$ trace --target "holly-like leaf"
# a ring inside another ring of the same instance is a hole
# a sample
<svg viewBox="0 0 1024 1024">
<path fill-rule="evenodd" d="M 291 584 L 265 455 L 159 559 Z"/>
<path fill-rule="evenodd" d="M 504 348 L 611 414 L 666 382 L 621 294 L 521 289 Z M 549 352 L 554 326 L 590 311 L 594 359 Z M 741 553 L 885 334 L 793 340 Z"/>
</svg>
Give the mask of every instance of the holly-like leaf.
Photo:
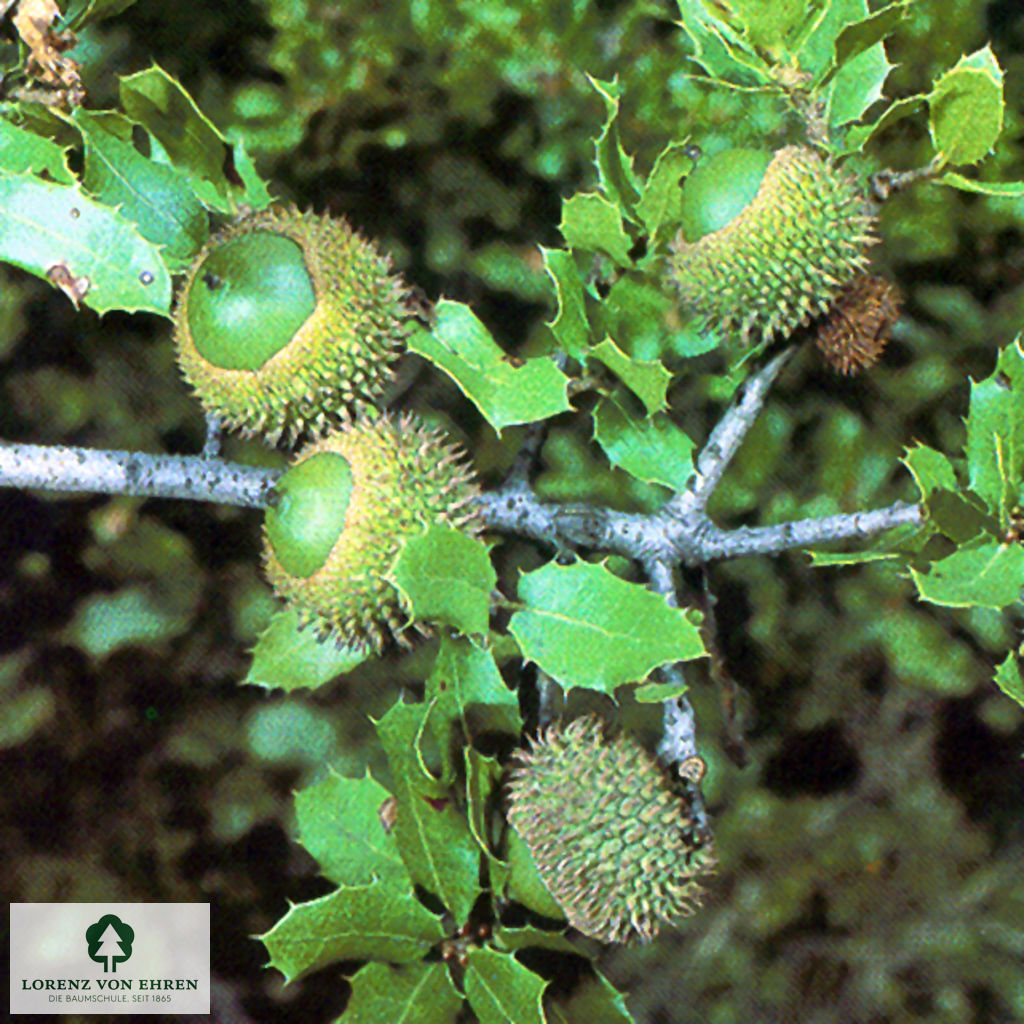
<svg viewBox="0 0 1024 1024">
<path fill-rule="evenodd" d="M 663 227 L 670 231 L 677 229 L 682 217 L 683 203 L 682 179 L 691 172 L 694 166 L 691 146 L 684 140 L 667 145 L 658 156 L 643 186 L 636 210 L 651 240 L 657 239 Z"/>
<path fill-rule="evenodd" d="M 921 443 L 917 443 L 906 451 L 902 461 L 912 475 L 918 487 L 922 500 L 927 500 L 937 490 L 955 491 L 958 486 L 956 475 L 951 463 L 945 455 Z"/>
<path fill-rule="evenodd" d="M 299 791 L 294 797 L 300 842 L 317 861 L 324 876 L 338 884 L 347 886 L 368 884 L 375 879 L 411 888 L 411 882 L 398 850 L 388 817 L 391 794 L 367 773 L 363 778 L 346 778 L 332 771 L 326 778 Z"/>
<path fill-rule="evenodd" d="M 667 392 L 672 376 L 659 361 L 643 361 L 632 358 L 620 349 L 611 338 L 607 338 L 591 350 L 590 355 L 600 361 L 640 398 L 650 416 L 667 408 Z"/>
<path fill-rule="evenodd" d="M 828 120 L 833 129 L 838 129 L 847 124 L 860 120 L 870 107 L 882 98 L 884 84 L 894 65 L 889 62 L 883 44 L 879 43 L 845 62 L 836 73 L 829 86 L 828 93 Z"/>
<path fill-rule="evenodd" d="M 685 683 L 648 683 L 637 686 L 633 692 L 635 700 L 639 703 L 663 703 L 668 700 L 672 700 L 684 695 L 689 690 Z"/>
<path fill-rule="evenodd" d="M 80 301 L 102 314 L 110 310 L 145 311 L 169 315 L 171 296 L 170 274 L 157 246 L 142 237 L 135 224 L 112 209 L 93 200 L 76 187 L 43 181 L 30 175 L 0 175 L 0 258 L 47 280 L 65 290 L 76 304 Z"/>
<path fill-rule="evenodd" d="M 88 24 L 95 23 L 114 16 L 122 12 L 135 4 L 138 0 L 72 0 L 67 5 L 67 9 L 62 24 L 73 31 L 79 31 Z"/>
<path fill-rule="evenodd" d="M 893 559 L 899 557 L 895 552 L 875 551 L 841 552 L 807 551 L 811 559 L 810 563 L 812 567 L 831 567 L 855 565 Z"/>
<path fill-rule="evenodd" d="M 907 16 L 912 0 L 898 0 L 880 8 L 862 20 L 846 25 L 837 35 L 835 45 L 836 65 L 841 68 L 870 50 L 877 49 Z"/>
<path fill-rule="evenodd" d="M 994 679 L 996 683 L 1004 693 L 1024 708 L 1024 676 L 1017 653 L 1011 651 L 1006 658 L 997 668 Z"/>
<path fill-rule="evenodd" d="M 499 433 L 505 426 L 542 420 L 570 409 L 567 394 L 568 379 L 549 358 L 541 357 L 523 360 L 509 356 L 496 343 L 487 329 L 466 305 L 442 299 L 436 306 L 436 319 L 432 331 L 415 331 L 409 340 L 408 347 L 426 358 L 447 373 Z"/>
<path fill-rule="evenodd" d="M 288 983 L 308 972 L 341 960 L 370 959 L 399 963 L 419 961 L 445 934 L 441 922 L 418 901 L 411 889 L 375 882 L 367 885 L 343 887 L 321 898 L 294 906 L 261 938 L 270 955 L 270 965 L 280 971 Z"/>
<path fill-rule="evenodd" d="M 410 613 L 415 620 L 449 625 L 463 634 L 484 634 L 488 631 L 490 596 L 498 581 L 485 544 L 445 524 L 435 524 L 405 542 L 392 570 L 391 581 L 399 590 Z"/>
<path fill-rule="evenodd" d="M 556 294 L 557 312 L 555 319 L 548 325 L 558 344 L 569 355 L 581 360 L 590 343 L 590 328 L 586 316 L 583 283 L 573 255 L 565 250 L 541 249 L 545 267 L 553 282 Z"/>
<path fill-rule="evenodd" d="M 123 141 L 105 129 L 100 118 L 79 106 L 72 116 L 84 139 L 84 187 L 100 202 L 119 209 L 122 215 L 137 224 L 139 232 L 148 240 L 164 247 L 165 259 L 171 269 L 176 270 L 188 265 L 205 242 L 209 231 L 208 215 L 180 172 L 171 167 L 145 158 L 131 143 Z"/>
<path fill-rule="evenodd" d="M 690 0 L 679 0 L 678 5 L 681 25 L 692 43 L 693 53 L 690 59 L 702 67 L 709 77 L 729 84 L 751 86 L 763 85 L 770 79 L 768 66 L 748 49 L 729 25 L 712 15 L 702 3 L 695 3 Z"/>
<path fill-rule="evenodd" d="M 429 704 L 407 704 L 398 702 L 375 724 L 392 772 L 397 809 L 394 831 L 400 853 L 413 880 L 440 898 L 453 914 L 458 925 L 464 924 L 480 891 L 478 881 L 480 851 L 465 818 L 455 805 L 452 792 L 426 768 L 422 754 L 422 737 L 431 709 Z"/>
<path fill-rule="evenodd" d="M 1005 544 L 992 541 L 961 549 L 932 565 L 926 574 L 911 568 L 911 574 L 922 598 L 935 604 L 958 607 L 970 607 L 1005 608 L 1021 600 L 1024 589 L 1024 545 L 1018 542 Z"/>
<path fill-rule="evenodd" d="M 524 607 L 513 615 L 508 629 L 518 640 L 524 655 L 566 688 L 581 687 L 612 693 L 617 686 L 645 679 L 654 668 L 672 662 L 690 660 L 706 654 L 699 630 L 680 609 L 670 607 L 663 598 L 640 585 L 623 581 L 603 566 L 580 561 L 562 567 L 553 562 L 520 577 L 519 595 Z"/>
<path fill-rule="evenodd" d="M 492 802 L 497 800 L 497 793 L 503 774 L 502 765 L 494 758 L 486 757 L 469 745 L 464 750 L 468 807 L 468 818 L 473 835 L 486 859 L 490 890 L 497 894 L 504 890 L 508 878 L 509 866 L 493 852 L 490 840 L 490 816 L 494 813 Z"/>
<path fill-rule="evenodd" d="M 585 979 L 574 989 L 568 998 L 553 1005 L 549 1016 L 552 1024 L 634 1024 L 634 1019 L 629 1012 L 622 993 L 618 992 L 604 976 L 596 972 L 594 977 Z"/>
<path fill-rule="evenodd" d="M 642 481 L 662 484 L 676 491 L 683 489 L 693 469 L 692 453 L 695 443 L 663 413 L 641 419 L 629 416 L 618 403 L 605 397 L 594 411 L 594 435 L 612 464 Z"/>
<path fill-rule="evenodd" d="M 463 998 L 455 988 L 446 966 L 442 963 L 409 964 L 396 967 L 380 963 L 371 963 L 364 966 L 351 980 L 352 992 L 344 1013 L 337 1024 L 380 1024 L 385 1021 L 400 1024 L 455 1024 L 463 1003 Z"/>
<path fill-rule="evenodd" d="M 851 153 L 863 150 L 875 135 L 918 110 L 926 101 L 927 97 L 923 94 L 917 94 L 892 102 L 875 121 L 865 125 L 856 125 L 847 130 L 843 140 L 842 153 Z"/>
<path fill-rule="evenodd" d="M 605 196 L 617 206 L 625 218 L 636 221 L 635 207 L 640 194 L 632 159 L 624 150 L 619 137 L 618 120 L 621 89 L 617 80 L 603 81 L 588 75 L 588 80 L 604 101 L 606 112 L 605 123 L 599 136 L 595 142 L 595 162 L 599 181 Z"/>
<path fill-rule="evenodd" d="M 576 194 L 563 203 L 562 220 L 558 228 L 570 248 L 606 254 L 622 267 L 629 267 L 632 263 L 629 255 L 633 243 L 624 226 L 621 210 L 610 200 L 595 192 Z"/>
<path fill-rule="evenodd" d="M 469 950 L 464 986 L 467 999 L 482 1024 L 546 1024 L 542 1004 L 542 1000 L 546 982 L 516 960 L 513 955 L 483 948 Z"/>
<path fill-rule="evenodd" d="M 1003 94 L 1003 72 L 990 47 L 985 48 L 963 58 L 937 81 L 928 97 L 932 141 L 943 162 L 949 164 L 969 164 L 977 162 L 992 150 L 1002 131 L 1005 104 Z"/>
<path fill-rule="evenodd" d="M 1020 500 L 1024 467 L 1024 350 L 1020 338 L 1000 352 L 994 373 L 983 381 L 972 382 L 967 429 L 966 451 L 970 486 L 998 514 L 1005 525 L 1009 510 Z"/>
<path fill-rule="evenodd" d="M 827 0 L 807 21 L 794 48 L 800 69 L 810 74 L 816 83 L 820 83 L 837 65 L 837 43 L 844 33 L 855 28 L 871 17 L 866 0 Z"/>
<path fill-rule="evenodd" d="M 303 688 L 317 688 L 350 671 L 371 656 L 368 650 L 337 646 L 333 639 L 319 640 L 314 626 L 300 628 L 298 616 L 291 608 L 285 607 L 274 614 L 267 628 L 260 637 L 253 652 L 253 662 L 243 683 L 271 689 L 282 689 L 288 692 Z"/>
<path fill-rule="evenodd" d="M 1024 182 L 993 182 L 969 179 L 955 172 L 946 172 L 940 177 L 933 180 L 935 184 L 946 185 L 965 192 L 1004 198 L 1018 198 L 1024 196 Z"/>
<path fill-rule="evenodd" d="M 53 182 L 70 185 L 76 182 L 66 163 L 66 149 L 50 139 L 13 124 L 5 118 L 0 117 L 0 172 L 12 174 L 30 174 L 49 177 Z"/>
</svg>

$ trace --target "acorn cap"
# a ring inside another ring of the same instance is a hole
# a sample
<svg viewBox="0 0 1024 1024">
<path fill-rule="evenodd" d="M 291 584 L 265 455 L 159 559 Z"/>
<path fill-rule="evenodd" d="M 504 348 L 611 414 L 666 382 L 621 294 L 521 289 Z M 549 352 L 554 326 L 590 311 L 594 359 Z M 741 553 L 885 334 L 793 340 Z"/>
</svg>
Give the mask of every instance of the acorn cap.
<svg viewBox="0 0 1024 1024">
<path fill-rule="evenodd" d="M 868 266 L 867 249 L 877 241 L 874 232 L 875 219 L 857 180 L 806 146 L 790 146 L 776 152 L 752 201 L 722 227 L 693 242 L 681 234 L 674 240 L 668 275 L 677 288 L 681 302 L 706 318 L 709 326 L 738 331 L 744 343 L 756 332 L 763 340 L 786 336 L 818 315 L 826 312 L 844 286 Z"/>
<path fill-rule="evenodd" d="M 179 290 L 175 312 L 175 336 L 180 366 L 207 412 L 246 435 L 293 442 L 303 432 L 322 434 L 352 411 L 377 399 L 392 376 L 391 364 L 408 332 L 408 293 L 400 279 L 392 275 L 390 261 L 342 219 L 274 207 L 254 214 L 218 232 L 197 256 Z"/>
<path fill-rule="evenodd" d="M 702 845 L 681 786 L 636 742 L 624 734 L 611 735 L 598 717 L 589 715 L 565 726 L 548 728 L 528 751 L 520 752 L 507 782 L 508 821 L 528 847 L 542 882 L 575 929 L 608 943 L 652 939 L 664 923 L 694 913 L 704 891 L 696 879 L 711 870 L 715 861 L 709 845 Z"/>
<path fill-rule="evenodd" d="M 274 498 L 266 514 L 264 537 L 264 567 L 275 592 L 297 610 L 301 621 L 353 648 L 380 650 L 392 634 L 398 639 L 407 624 L 396 590 L 386 581 L 404 541 L 439 521 L 475 533 L 480 527 L 470 502 L 477 492 L 460 450 L 410 414 L 357 421 L 305 447 L 275 485 Z"/>
</svg>

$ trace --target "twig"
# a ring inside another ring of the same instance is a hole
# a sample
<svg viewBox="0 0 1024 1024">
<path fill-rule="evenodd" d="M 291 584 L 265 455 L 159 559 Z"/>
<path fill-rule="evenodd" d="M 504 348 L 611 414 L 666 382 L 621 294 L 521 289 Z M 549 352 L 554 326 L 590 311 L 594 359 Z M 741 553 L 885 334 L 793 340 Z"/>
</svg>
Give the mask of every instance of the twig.
<svg viewBox="0 0 1024 1024">
<path fill-rule="evenodd" d="M 788 348 L 775 357 L 752 377 L 740 385 L 732 404 L 712 432 L 707 442 L 696 459 L 694 472 L 681 492 L 668 501 L 664 509 L 665 514 L 678 518 L 703 511 L 736 452 L 759 415 L 771 386 L 796 349 Z"/>
</svg>

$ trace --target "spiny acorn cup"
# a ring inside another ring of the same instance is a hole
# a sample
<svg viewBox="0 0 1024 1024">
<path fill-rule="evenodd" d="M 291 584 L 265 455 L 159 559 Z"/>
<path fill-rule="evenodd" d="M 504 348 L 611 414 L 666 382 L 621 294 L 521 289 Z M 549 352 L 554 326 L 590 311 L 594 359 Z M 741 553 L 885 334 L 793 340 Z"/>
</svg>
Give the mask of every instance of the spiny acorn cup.
<svg viewBox="0 0 1024 1024">
<path fill-rule="evenodd" d="M 874 231 L 875 219 L 866 196 L 853 175 L 840 169 L 807 146 L 789 146 L 771 155 L 754 150 L 729 150 L 700 163 L 683 186 L 683 229 L 673 243 L 668 276 L 677 288 L 682 304 L 702 315 L 710 326 L 738 332 L 745 344 L 755 332 L 763 340 L 785 337 L 828 309 L 843 287 L 868 266 L 867 249 L 877 241 Z"/>
<path fill-rule="evenodd" d="M 198 253 L 179 291 L 175 311 L 175 335 L 180 367 L 207 412 L 248 436 L 259 435 L 274 444 L 283 437 L 291 444 L 304 430 L 320 435 L 337 422 L 339 416 L 377 398 L 392 375 L 390 366 L 408 332 L 408 290 L 391 271 L 391 261 L 341 219 L 280 208 L 260 211 L 222 230 Z"/>
<path fill-rule="evenodd" d="M 264 567 L 275 592 L 297 611 L 301 620 L 353 649 L 380 650 L 392 635 L 398 639 L 407 622 L 395 589 L 385 581 L 404 542 L 438 521 L 475 534 L 480 527 L 471 504 L 477 492 L 460 450 L 408 413 L 399 417 L 383 416 L 351 423 L 304 448 L 275 485 L 264 528 Z"/>
<path fill-rule="evenodd" d="M 597 716 L 586 716 L 563 727 L 549 727 L 529 750 L 518 754 L 507 783 L 508 821 L 526 844 L 542 881 L 571 924 L 585 934 L 609 943 L 652 939 L 663 924 L 694 912 L 704 892 L 697 878 L 713 869 L 715 861 L 709 844 L 702 843 L 679 784 L 636 742 L 624 734 L 612 735 Z"/>
</svg>

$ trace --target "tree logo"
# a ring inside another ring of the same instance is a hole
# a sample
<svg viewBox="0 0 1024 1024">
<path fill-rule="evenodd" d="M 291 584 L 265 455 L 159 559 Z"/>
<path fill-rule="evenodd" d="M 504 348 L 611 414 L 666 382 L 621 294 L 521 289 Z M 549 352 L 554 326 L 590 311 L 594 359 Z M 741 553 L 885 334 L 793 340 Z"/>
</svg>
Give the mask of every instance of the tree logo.
<svg viewBox="0 0 1024 1024">
<path fill-rule="evenodd" d="M 85 935 L 88 945 L 88 954 L 92 960 L 104 964 L 104 973 L 111 972 L 116 973 L 117 964 L 128 960 L 132 954 L 132 945 L 135 933 L 131 927 L 113 914 L 107 914 L 86 929 Z"/>
</svg>

